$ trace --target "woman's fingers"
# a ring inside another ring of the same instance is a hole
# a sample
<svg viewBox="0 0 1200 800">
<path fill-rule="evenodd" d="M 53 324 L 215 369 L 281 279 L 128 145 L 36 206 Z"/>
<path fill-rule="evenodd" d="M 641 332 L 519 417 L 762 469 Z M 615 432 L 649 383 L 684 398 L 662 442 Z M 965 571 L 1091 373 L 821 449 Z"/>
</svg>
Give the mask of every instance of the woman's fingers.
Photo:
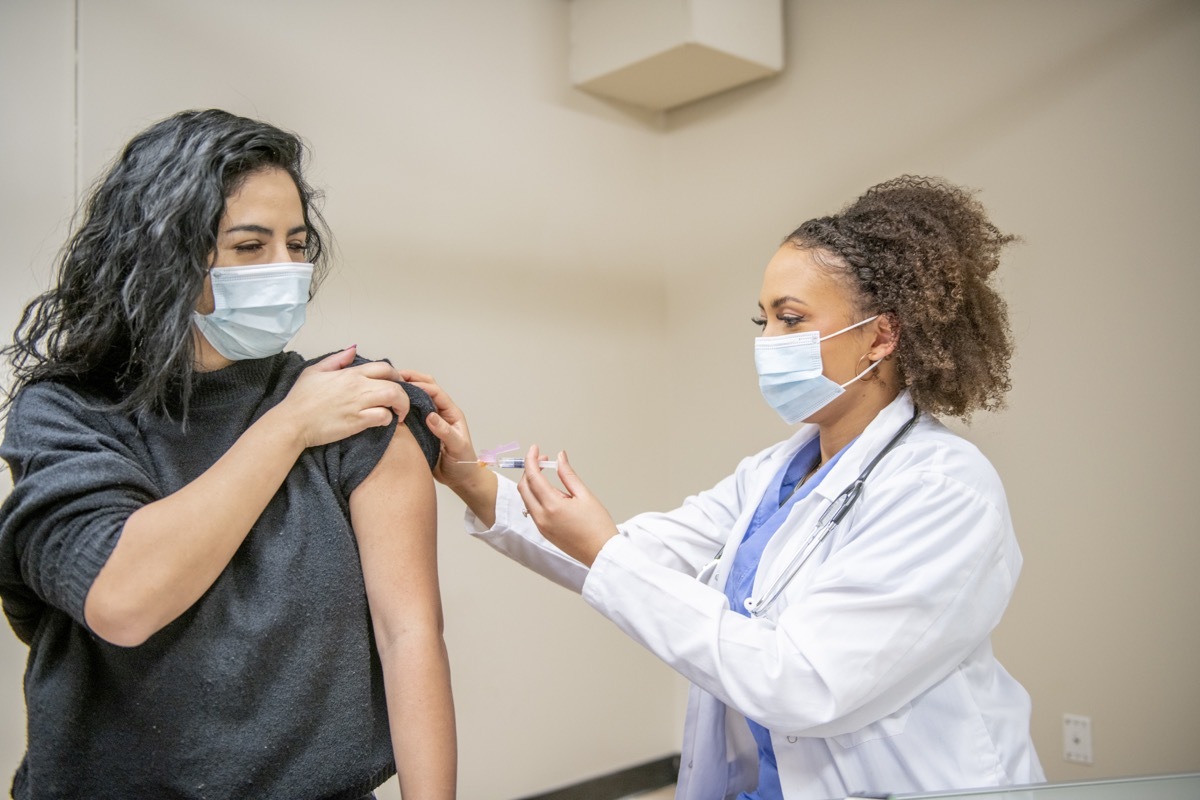
<svg viewBox="0 0 1200 800">
<path fill-rule="evenodd" d="M 402 380 L 401 373 L 392 365 L 384 361 L 375 361 L 371 362 L 366 362 L 350 369 L 372 379 L 385 380 L 397 383 Z"/>
<path fill-rule="evenodd" d="M 365 427 L 383 427 L 389 425 L 394 417 L 392 410 L 384 407 L 375 406 L 366 408 L 359 412 L 359 418 L 365 423 Z"/>
<path fill-rule="evenodd" d="M 325 372 L 341 370 L 353 363 L 357 350 L 357 345 L 352 345 L 342 350 L 331 354 L 315 364 L 311 368 Z"/>
<path fill-rule="evenodd" d="M 432 376 L 413 370 L 403 369 L 399 370 L 402 380 L 411 383 L 423 383 L 436 385 L 436 382 Z"/>
<path fill-rule="evenodd" d="M 377 397 L 373 404 L 381 411 L 392 411 L 401 421 L 407 416 L 410 409 L 410 400 L 407 393 L 399 384 L 389 379 L 374 379 L 377 385 L 376 390 Z"/>
</svg>

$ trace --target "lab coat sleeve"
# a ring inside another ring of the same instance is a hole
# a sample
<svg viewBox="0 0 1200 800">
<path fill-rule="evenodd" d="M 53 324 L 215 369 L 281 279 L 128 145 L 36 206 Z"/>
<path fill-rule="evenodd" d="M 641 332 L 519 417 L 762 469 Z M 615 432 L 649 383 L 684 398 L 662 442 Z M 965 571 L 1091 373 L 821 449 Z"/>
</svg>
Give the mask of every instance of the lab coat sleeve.
<svg viewBox="0 0 1200 800">
<path fill-rule="evenodd" d="M 706 563 L 714 558 L 739 516 L 745 491 L 744 476 L 750 472 L 750 459 L 746 459 L 737 472 L 707 491 L 687 499 L 681 507 L 671 512 L 641 514 L 618 526 L 618 538 L 626 541 L 652 563 L 664 569 L 681 573 L 691 580 Z M 575 592 L 580 592 L 588 571 L 586 566 L 565 554 L 543 537 L 532 520 L 523 514 L 525 507 L 513 481 L 499 475 L 495 525 L 487 529 L 468 508 L 466 515 L 466 530 L 500 552 L 549 579 Z"/>
<path fill-rule="evenodd" d="M 576 593 L 580 592 L 588 571 L 585 565 L 567 555 L 544 538 L 532 520 L 524 515 L 525 507 L 514 482 L 499 474 L 495 511 L 495 523 L 489 528 L 483 525 L 477 516 L 468 508 L 465 517 L 467 531 L 499 552 L 548 579 Z"/>
<path fill-rule="evenodd" d="M 874 479 L 821 562 L 787 586 L 784 608 L 776 620 L 748 618 L 729 610 L 724 594 L 652 562 L 628 539 L 614 538 L 601 550 L 583 587 L 583 599 L 698 686 L 776 733 L 821 737 L 853 732 L 898 710 L 960 665 L 998 623 L 1012 590 L 1020 562 L 1002 494 L 996 498 L 941 473 L 910 468 Z"/>
<path fill-rule="evenodd" d="M 752 459 L 745 459 L 735 473 L 705 492 L 687 498 L 679 508 L 669 512 L 651 512 L 638 515 L 618 526 L 619 536 L 657 566 L 677 572 L 692 580 L 707 563 L 714 559 L 735 528 L 742 514 L 748 489 L 745 483 L 747 476 L 753 474 Z"/>
</svg>

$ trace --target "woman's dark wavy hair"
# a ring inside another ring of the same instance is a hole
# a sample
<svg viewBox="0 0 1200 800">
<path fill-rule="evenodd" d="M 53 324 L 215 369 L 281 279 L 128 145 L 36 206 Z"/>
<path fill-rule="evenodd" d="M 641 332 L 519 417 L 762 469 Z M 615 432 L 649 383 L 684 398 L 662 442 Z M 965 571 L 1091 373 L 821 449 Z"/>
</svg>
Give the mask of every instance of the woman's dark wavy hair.
<svg viewBox="0 0 1200 800">
<path fill-rule="evenodd" d="M 227 201 L 252 173 L 269 168 L 285 169 L 297 185 L 308 230 L 308 259 L 314 263 L 314 288 L 326 272 L 324 240 L 329 232 L 315 204 L 320 196 L 302 178 L 305 144 L 295 135 L 264 123 L 214 109 L 183 112 L 157 123 L 132 139 L 82 207 L 82 220 L 58 256 L 55 286 L 26 305 L 11 344 L 0 351 L 11 363 L 14 379 L 1 407 L 6 410 L 22 387 L 51 379 L 101 393 L 110 408 L 130 414 L 158 413 L 186 419 L 195 359 L 191 317 L 203 287 Z"/>
<path fill-rule="evenodd" d="M 991 284 L 1002 248 L 1017 238 L 998 231 L 971 192 L 938 178 L 903 176 L 873 187 L 838 214 L 806 221 L 785 239 L 785 243 L 816 253 L 821 264 L 848 280 L 857 291 L 859 310 L 865 314 L 886 313 L 899 325 L 899 339 L 894 355 L 898 376 L 918 407 L 932 413 L 967 418 L 975 411 L 1000 408 L 1010 387 L 1009 370 L 1013 349 L 1005 301 Z"/>
</svg>

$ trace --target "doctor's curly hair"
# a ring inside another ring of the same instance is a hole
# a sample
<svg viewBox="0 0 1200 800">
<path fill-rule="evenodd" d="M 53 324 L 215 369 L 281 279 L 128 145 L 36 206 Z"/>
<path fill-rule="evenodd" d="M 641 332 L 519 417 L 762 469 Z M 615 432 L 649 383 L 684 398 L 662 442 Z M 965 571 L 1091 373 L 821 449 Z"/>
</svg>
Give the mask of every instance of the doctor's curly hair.
<svg viewBox="0 0 1200 800">
<path fill-rule="evenodd" d="M 809 220 L 787 236 L 784 242 L 814 252 L 820 264 L 855 286 L 861 312 L 888 314 L 899 327 L 899 338 L 893 355 L 899 379 L 920 409 L 936 414 L 967 418 L 975 411 L 1001 408 L 1010 385 L 1009 370 L 1013 349 L 1005 302 L 991 282 L 1002 248 L 1018 238 L 998 231 L 971 192 L 938 178 L 905 175 L 872 187 L 836 215 Z"/>
</svg>

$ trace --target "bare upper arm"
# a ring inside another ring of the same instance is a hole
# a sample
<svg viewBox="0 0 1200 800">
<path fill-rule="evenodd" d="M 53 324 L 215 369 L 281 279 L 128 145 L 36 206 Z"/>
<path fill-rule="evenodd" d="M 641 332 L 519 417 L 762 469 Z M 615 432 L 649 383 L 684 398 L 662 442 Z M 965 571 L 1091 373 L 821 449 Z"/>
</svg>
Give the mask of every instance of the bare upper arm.
<svg viewBox="0 0 1200 800">
<path fill-rule="evenodd" d="M 404 630 L 414 626 L 435 625 L 440 629 L 442 623 L 436 552 L 436 501 L 432 476 L 422 451 L 407 427 L 399 424 L 385 453 L 372 471 L 350 495 L 351 521 L 358 544 L 366 588 L 378 642 L 381 647 Z"/>
</svg>

